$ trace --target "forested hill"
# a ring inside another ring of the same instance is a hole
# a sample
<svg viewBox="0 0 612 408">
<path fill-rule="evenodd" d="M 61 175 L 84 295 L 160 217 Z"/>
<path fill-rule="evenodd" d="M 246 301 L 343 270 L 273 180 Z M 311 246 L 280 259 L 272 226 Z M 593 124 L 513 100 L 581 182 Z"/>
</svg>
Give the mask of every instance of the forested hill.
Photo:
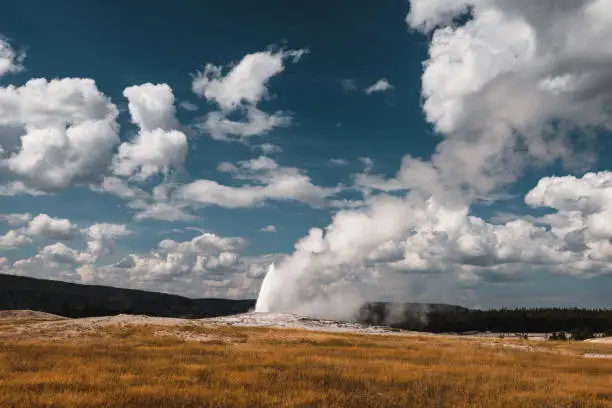
<svg viewBox="0 0 612 408">
<path fill-rule="evenodd" d="M 68 317 L 87 317 L 123 314 L 138 314 L 162 317 L 175 317 L 198 318 L 221 316 L 247 312 L 255 306 L 255 300 L 199 299 L 191 299 L 175 295 L 102 286 L 87 285 L 0 274 L 0 310 L 13 310 L 26 309 L 40 311 Z"/>
</svg>

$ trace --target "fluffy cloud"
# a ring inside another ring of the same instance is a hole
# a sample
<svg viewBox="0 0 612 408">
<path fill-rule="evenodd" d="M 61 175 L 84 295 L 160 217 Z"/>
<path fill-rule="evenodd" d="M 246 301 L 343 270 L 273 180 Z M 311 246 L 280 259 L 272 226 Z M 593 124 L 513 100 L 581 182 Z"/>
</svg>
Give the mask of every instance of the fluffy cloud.
<svg viewBox="0 0 612 408">
<path fill-rule="evenodd" d="M 581 178 L 573 176 L 557 177 L 545 177 L 540 180 L 535 188 L 526 195 L 526 203 L 535 207 L 548 207 L 564 211 L 580 211 L 586 214 L 599 212 L 612 204 L 612 174 L 608 172 L 602 172 L 598 173 L 588 173 Z"/>
<path fill-rule="evenodd" d="M 177 129 L 178 123 L 175 118 L 174 95 L 167 84 L 145 84 L 126 88 L 124 92 L 132 120 L 140 129 L 134 140 L 121 144 L 113 161 L 112 159 L 119 141 L 116 119 L 118 112 L 114 104 L 98 90 L 93 79 L 65 78 L 56 80 L 32 79 L 21 87 L 9 86 L 0 88 L 0 165 L 12 172 L 14 177 L 23 178 L 0 187 L 0 195 L 10 196 L 22 194 L 41 195 L 44 191 L 64 188 L 77 183 L 87 183 L 101 181 L 112 161 L 114 174 L 138 180 L 144 180 L 159 172 L 166 174 L 173 169 L 182 169 L 188 149 L 187 137 Z"/>
<path fill-rule="evenodd" d="M 16 230 L 10 230 L 5 234 L 0 237 L 0 248 L 5 249 L 15 249 L 24 245 L 31 243 L 33 241 L 29 237 Z"/>
<path fill-rule="evenodd" d="M 166 175 L 173 169 L 183 169 L 188 149 L 187 139 L 184 133 L 175 130 L 169 131 L 165 131 L 161 129 L 156 129 L 152 131 L 141 131 L 133 142 L 124 142 L 119 148 L 114 164 L 114 171 L 116 175 L 123 176 L 128 176 L 136 180 L 144 180 L 158 173 L 162 173 Z"/>
<path fill-rule="evenodd" d="M 591 158 L 587 151 L 577 151 L 569 136 L 570 132 L 583 134 L 582 145 L 595 129 L 612 129 L 610 106 L 612 76 L 603 67 L 612 61 L 612 52 L 601 48 L 602 41 L 611 34 L 612 15 L 606 1 L 538 2 L 496 0 L 436 1 L 412 0 L 408 22 L 413 27 L 432 34 L 431 41 L 422 81 L 425 116 L 445 137 L 429 162 L 407 156 L 396 178 L 403 188 L 422 189 L 425 194 L 444 195 L 444 199 L 472 200 L 515 180 L 525 166 L 543 166 L 560 158 L 570 165 L 586 166 Z M 469 9 L 471 14 L 460 20 L 453 20 Z"/>
<path fill-rule="evenodd" d="M 293 200 L 305 203 L 314 207 L 324 206 L 326 198 L 335 193 L 336 189 L 320 187 L 312 184 L 311 179 L 297 168 L 280 166 L 273 160 L 262 155 L 259 158 L 240 162 L 236 165 L 226 162 L 219 164 L 219 170 L 232 174 L 236 179 L 249 181 L 253 183 L 238 187 L 222 185 L 212 180 L 198 180 L 180 187 L 175 191 L 173 196 L 177 199 L 208 205 L 216 205 L 228 208 L 248 207 L 260 204 L 268 200 Z"/>
<path fill-rule="evenodd" d="M 282 112 L 277 112 L 273 114 L 268 114 L 252 106 L 247 106 L 245 109 L 246 121 L 237 121 L 227 118 L 223 112 L 213 112 L 207 115 L 204 121 L 196 125 L 199 129 L 208 132 L 215 140 L 228 140 L 228 135 L 233 135 L 242 138 L 265 134 L 277 127 L 281 127 L 288 126 L 291 122 L 291 118 Z"/>
<path fill-rule="evenodd" d="M 39 261 L 43 265 L 48 265 L 52 267 L 59 265 L 78 265 L 87 261 L 88 259 L 87 254 L 80 252 L 68 247 L 62 243 L 57 243 L 43 247 L 39 252 L 30 262 Z"/>
<path fill-rule="evenodd" d="M 103 256 L 111 253 L 115 248 L 114 240 L 119 237 L 124 237 L 133 233 L 124 224 L 115 224 L 103 223 L 91 225 L 86 231 L 88 251 L 94 259 L 98 259 Z"/>
<path fill-rule="evenodd" d="M 54 240 L 73 240 L 77 235 L 78 231 L 76 225 L 72 224 L 68 219 L 53 218 L 45 214 L 40 214 L 35 217 L 28 213 L 20 214 L 14 213 L 12 214 L 4 214 L 0 217 L 11 226 L 24 226 L 18 229 L 8 231 L 0 240 L 0 247 L 7 249 L 16 248 L 31 243 L 34 238 L 42 238 Z"/>
<path fill-rule="evenodd" d="M 50 217 L 46 214 L 39 214 L 30 221 L 26 230 L 28 235 L 38 237 L 43 237 L 48 239 L 61 240 L 69 240 L 74 239 L 78 231 L 76 225 L 72 224 L 70 220 Z"/>
<path fill-rule="evenodd" d="M 49 80 L 43 79 L 33 79 L 20 87 L 9 86 L 0 88 L 0 126 L 23 130 L 17 142 L 10 132 L 0 134 L 0 142 L 10 156 L 1 163 L 16 175 L 26 178 L 31 187 L 46 189 L 64 188 L 74 183 L 94 180 L 104 173 L 112 155 L 114 148 L 119 141 L 116 122 L 117 110 L 107 97 L 98 90 L 93 80 L 76 78 Z"/>
<path fill-rule="evenodd" d="M 606 260 L 612 260 L 607 252 L 612 238 L 612 221 L 610 217 L 612 213 L 612 173 L 608 172 L 588 173 L 581 178 L 577 178 L 573 176 L 557 177 L 546 177 L 540 180 L 537 186 L 526 196 L 525 201 L 528 205 L 535 207 L 546 207 L 554 209 L 556 213 L 546 215 L 535 221 L 550 225 L 551 232 L 563 239 L 567 248 L 583 254 L 583 261 Z"/>
<path fill-rule="evenodd" d="M 164 184 L 157 187 L 151 193 L 133 185 L 129 181 L 143 182 L 160 173 L 167 176 L 174 171 L 183 171 L 188 149 L 187 137 L 182 131 L 175 129 L 180 126 L 176 118 L 175 99 L 171 88 L 166 84 L 155 84 L 148 83 L 126 88 L 123 95 L 128 99 L 132 122 L 140 128 L 134 139 L 121 144 L 113 160 L 112 170 L 114 175 L 105 177 L 99 185 L 92 187 L 93 191 L 106 192 L 129 201 L 128 207 L 137 211 L 135 219 L 151 219 L 172 221 L 189 220 L 195 218 L 183 211 L 179 203 L 168 203 L 168 196 L 157 194 L 164 189 Z M 128 181 L 120 177 L 128 177 Z"/>
<path fill-rule="evenodd" d="M 179 125 L 175 118 L 174 96 L 170 87 L 165 84 L 155 85 L 148 83 L 142 85 L 129 87 L 124 90 L 124 96 L 129 100 L 129 108 L 132 120 L 139 128 L 139 133 L 133 141 L 122 143 L 114 160 L 113 169 L 116 175 L 129 177 L 133 179 L 143 181 L 160 172 L 167 175 L 173 169 L 183 169 L 188 149 L 187 137 L 183 132 L 173 129 Z"/>
<path fill-rule="evenodd" d="M 208 63 L 202 72 L 197 73 L 194 77 L 192 84 L 193 92 L 219 105 L 220 111 L 209 113 L 198 126 L 202 130 L 210 133 L 212 137 L 218 140 L 230 140 L 232 136 L 242 140 L 252 136 L 264 134 L 279 126 L 287 126 L 291 121 L 290 116 L 280 111 L 270 114 L 264 112 L 257 108 L 258 103 L 270 97 L 268 87 L 270 79 L 283 71 L 285 62 L 289 60 L 296 63 L 308 50 L 281 50 L 276 52 L 270 51 L 264 51 L 246 55 L 241 61 L 224 74 L 225 68 Z M 227 117 L 231 112 L 239 112 L 244 115 L 243 120 L 237 121 Z"/>
<path fill-rule="evenodd" d="M 7 40 L 0 37 L 0 77 L 12 73 L 16 73 L 24 70 L 22 63 L 25 57 L 25 53 L 16 52 L 9 42 Z"/>
<path fill-rule="evenodd" d="M 6 269 L 9 273 L 20 275 L 48 278 L 52 278 L 73 281 L 81 281 L 76 268 L 88 262 L 90 258 L 87 253 L 77 251 L 60 242 L 43 247 L 37 254 L 30 258 L 18 260 L 9 265 Z"/>
<path fill-rule="evenodd" d="M 368 95 L 373 94 L 371 93 L 384 92 L 390 90 L 394 88 L 385 78 L 379 80 L 375 83 L 365 89 L 364 92 Z"/>
<path fill-rule="evenodd" d="M 134 124 L 144 131 L 152 131 L 156 129 L 161 129 L 166 130 L 175 129 L 178 125 L 175 116 L 175 108 L 174 104 L 175 100 L 172 90 L 167 84 L 158 84 L 146 83 L 141 85 L 131 86 L 124 89 L 123 94 L 129 101 L 128 107 Z"/>
<path fill-rule="evenodd" d="M 278 52 L 264 51 L 247 55 L 225 75 L 223 75 L 223 67 L 207 64 L 204 70 L 196 75 L 192 84 L 192 88 L 195 93 L 215 102 L 225 111 L 230 111 L 240 107 L 244 104 L 255 105 L 263 99 L 269 97 L 267 86 L 270 79 L 284 71 L 284 59 L 292 59 L 295 64 L 308 51 L 304 50 L 282 50 Z"/>
<path fill-rule="evenodd" d="M 6 196 L 11 197 L 21 195 L 39 196 L 47 194 L 45 192 L 31 188 L 21 181 L 14 181 L 4 185 L 0 185 L 0 196 Z"/>
<path fill-rule="evenodd" d="M 447 138 L 439 146 L 431 162 L 406 161 L 402 169 L 403 178 L 410 186 L 425 170 L 432 182 L 426 192 L 454 189 L 459 193 L 482 194 L 515 180 L 523 167 L 531 164 L 544 165 L 560 158 L 572 165 L 584 165 L 590 158 L 576 151 L 570 142 L 569 133 L 598 128 L 612 128 L 609 85 L 612 78 L 604 67 L 612 61 L 612 53 L 600 44 L 611 34 L 612 14 L 606 0 L 562 2 L 544 1 L 535 3 L 524 1 L 513 2 L 504 0 L 432 1 L 412 0 L 408 20 L 411 26 L 433 33 L 422 81 L 425 117 Z M 471 14 L 460 23 L 450 22 L 470 8 Z"/>
</svg>

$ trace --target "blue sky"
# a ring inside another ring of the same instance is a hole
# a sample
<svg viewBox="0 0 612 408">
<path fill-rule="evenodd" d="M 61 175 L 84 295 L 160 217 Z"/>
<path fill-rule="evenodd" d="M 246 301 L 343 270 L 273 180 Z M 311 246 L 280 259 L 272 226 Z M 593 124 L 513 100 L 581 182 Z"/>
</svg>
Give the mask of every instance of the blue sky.
<svg viewBox="0 0 612 408">
<path fill-rule="evenodd" d="M 603 1 L 578 2 L 575 6 L 510 6 L 503 1 L 468 0 L 449 7 L 445 1 L 327 2 L 300 5 L 285 1 L 208 3 L 197 2 L 129 1 L 119 3 L 7 1 L 0 19 L 0 144 L 3 149 L 0 170 L 0 235 L 0 269 L 6 273 L 165 291 L 192 296 L 254 297 L 270 262 L 280 267 L 277 309 L 297 310 L 325 299 L 380 299 L 460 303 L 468 306 L 563 305 L 608 306 L 610 229 L 605 225 L 612 210 L 612 176 L 608 173 L 611 79 L 600 67 L 612 60 L 609 50 L 582 47 L 610 34 L 612 19 Z M 590 30 L 566 27 L 568 15 L 580 19 Z"/>
</svg>

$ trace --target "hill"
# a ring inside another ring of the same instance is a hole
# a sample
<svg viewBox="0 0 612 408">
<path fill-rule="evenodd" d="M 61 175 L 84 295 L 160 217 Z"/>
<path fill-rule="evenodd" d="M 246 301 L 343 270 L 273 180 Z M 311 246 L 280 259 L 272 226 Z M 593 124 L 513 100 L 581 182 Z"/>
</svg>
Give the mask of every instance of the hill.
<svg viewBox="0 0 612 408">
<path fill-rule="evenodd" d="M 91 317 L 121 314 L 134 314 L 164 317 L 200 318 L 222 316 L 247 312 L 255 306 L 255 300 L 201 299 L 192 299 L 175 295 L 103 286 L 87 285 L 0 274 L 0 310 L 34 310 L 67 317 Z"/>
</svg>

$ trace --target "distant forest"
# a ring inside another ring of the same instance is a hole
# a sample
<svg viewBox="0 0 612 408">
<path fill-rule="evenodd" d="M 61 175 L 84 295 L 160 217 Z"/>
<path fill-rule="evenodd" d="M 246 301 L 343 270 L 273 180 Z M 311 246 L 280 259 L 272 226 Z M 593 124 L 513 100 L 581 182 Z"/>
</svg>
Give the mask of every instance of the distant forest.
<svg viewBox="0 0 612 408">
<path fill-rule="evenodd" d="M 560 332 L 569 333 L 571 337 L 576 339 L 593 337 L 596 332 L 612 336 L 612 309 L 549 308 L 477 310 L 445 305 L 427 305 L 409 304 L 402 310 L 398 310 L 396 305 L 381 303 L 371 303 L 363 307 L 358 318 L 361 322 L 371 324 L 382 324 L 397 328 L 438 333 L 492 332 L 501 333 L 541 333 L 556 334 Z"/>
</svg>

